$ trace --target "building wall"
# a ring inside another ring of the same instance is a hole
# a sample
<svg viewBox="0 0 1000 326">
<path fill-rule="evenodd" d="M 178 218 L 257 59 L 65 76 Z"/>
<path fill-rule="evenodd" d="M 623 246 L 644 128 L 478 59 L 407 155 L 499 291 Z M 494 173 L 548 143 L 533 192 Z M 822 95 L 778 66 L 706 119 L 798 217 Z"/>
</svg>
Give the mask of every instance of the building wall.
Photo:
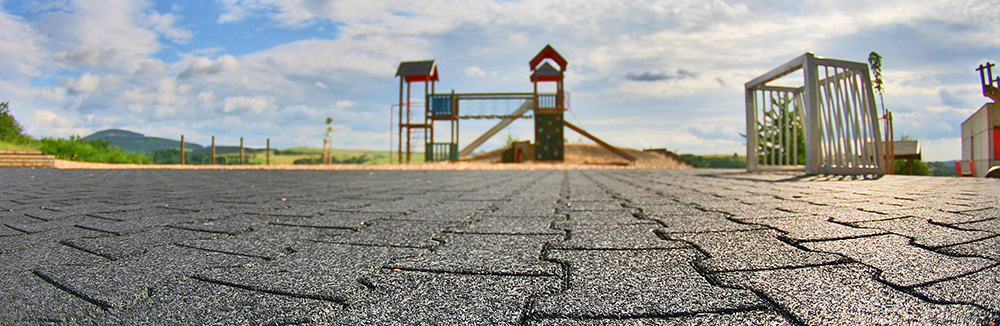
<svg viewBox="0 0 1000 326">
<path fill-rule="evenodd" d="M 962 125 L 962 160 L 974 162 L 976 177 L 983 177 L 988 171 L 990 167 L 1000 163 L 996 158 L 994 133 L 994 128 L 1000 127 L 1000 108 L 994 103 L 987 103 L 966 120 Z"/>
</svg>

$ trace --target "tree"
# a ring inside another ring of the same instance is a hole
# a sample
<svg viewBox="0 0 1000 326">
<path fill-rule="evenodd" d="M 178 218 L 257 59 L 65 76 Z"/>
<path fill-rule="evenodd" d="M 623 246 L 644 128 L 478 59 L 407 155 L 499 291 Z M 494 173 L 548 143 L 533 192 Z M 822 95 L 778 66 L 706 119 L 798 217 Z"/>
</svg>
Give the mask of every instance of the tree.
<svg viewBox="0 0 1000 326">
<path fill-rule="evenodd" d="M 884 114 L 886 111 L 884 105 L 883 92 L 884 92 L 881 66 L 882 62 L 882 56 L 878 53 L 873 50 L 870 54 L 868 59 L 874 79 L 872 80 L 873 88 L 879 95 L 880 105 Z"/>
<path fill-rule="evenodd" d="M 322 156 L 323 164 L 332 164 L 332 141 L 331 137 L 333 129 L 332 128 L 332 122 L 334 121 L 331 117 L 327 117 L 325 121 L 325 129 Z"/>
<path fill-rule="evenodd" d="M 9 106 L 8 102 L 0 102 L 0 141 L 14 143 L 21 143 L 29 139 L 27 136 L 23 134 L 23 127 L 18 123 L 13 115 L 9 111 Z"/>
</svg>

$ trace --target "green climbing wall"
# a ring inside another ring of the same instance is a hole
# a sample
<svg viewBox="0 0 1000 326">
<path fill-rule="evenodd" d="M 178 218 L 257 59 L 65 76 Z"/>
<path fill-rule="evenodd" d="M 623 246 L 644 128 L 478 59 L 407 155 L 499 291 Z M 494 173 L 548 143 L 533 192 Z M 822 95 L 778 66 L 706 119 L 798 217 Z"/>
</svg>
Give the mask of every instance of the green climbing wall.
<svg viewBox="0 0 1000 326">
<path fill-rule="evenodd" d="M 564 157 L 563 113 L 556 114 L 535 114 L 535 160 L 540 161 L 562 161 Z"/>
</svg>

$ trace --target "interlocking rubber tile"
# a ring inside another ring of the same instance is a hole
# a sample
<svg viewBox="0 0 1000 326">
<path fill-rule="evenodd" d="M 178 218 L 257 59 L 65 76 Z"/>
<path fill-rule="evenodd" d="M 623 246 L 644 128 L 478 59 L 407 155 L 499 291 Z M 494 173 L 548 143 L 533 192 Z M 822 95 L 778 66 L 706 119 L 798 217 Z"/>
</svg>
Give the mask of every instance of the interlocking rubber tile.
<svg viewBox="0 0 1000 326">
<path fill-rule="evenodd" d="M 547 275 L 559 275 L 561 271 L 560 265 L 540 259 L 543 243 L 564 239 L 562 235 L 514 235 L 444 233 L 434 238 L 443 243 L 432 252 L 418 257 L 398 259 L 386 265 L 385 267 L 410 270 L 469 274 L 518 275 L 532 276 Z"/>
<path fill-rule="evenodd" d="M 633 224 L 644 221 L 634 216 L 633 210 L 616 210 L 612 211 L 578 211 L 566 212 L 567 220 L 573 223 L 580 224 Z"/>
<path fill-rule="evenodd" d="M 356 280 L 360 277 L 376 269 L 394 258 L 414 256 L 421 254 L 424 250 L 408 248 L 344 245 L 321 243 L 308 243 L 293 248 L 294 252 L 271 260 L 254 264 L 200 271 L 196 277 L 200 280 L 272 293 L 342 302 L 365 292 L 365 286 Z"/>
<path fill-rule="evenodd" d="M 874 279 L 877 271 L 858 264 L 840 264 L 813 267 L 746 272 L 724 273 L 717 276 L 725 284 L 754 290 L 761 293 L 792 315 L 800 324 L 813 325 L 869 325 L 873 324 L 894 325 L 940 325 L 944 324 L 965 325 L 980 325 L 997 316 L 987 311 L 970 305 L 940 304 L 930 303 L 910 294 L 898 291 L 889 286 Z"/>
<path fill-rule="evenodd" d="M 690 242 L 709 255 L 707 259 L 699 260 L 698 265 L 710 272 L 769 269 L 824 264 L 835 262 L 842 260 L 840 256 L 833 254 L 809 251 L 795 247 L 778 239 L 781 233 L 771 230 L 753 230 L 737 232 L 679 233 L 667 234 L 667 238 Z"/>
<path fill-rule="evenodd" d="M 577 224 L 570 222 L 561 222 L 556 225 L 569 231 L 569 239 L 563 241 L 551 242 L 550 248 L 559 249 L 589 249 L 593 250 L 602 249 L 608 250 L 641 249 L 673 249 L 690 247 L 682 242 L 665 240 L 659 237 L 655 231 L 660 230 L 660 224 L 650 222 L 633 224 L 611 224 L 607 225 Z"/>
<path fill-rule="evenodd" d="M 829 241 L 803 243 L 805 247 L 819 251 L 841 254 L 854 260 L 876 268 L 881 271 L 880 278 L 892 284 L 905 287 L 917 285 L 953 277 L 981 269 L 994 263 L 990 260 L 976 257 L 953 257 L 910 245 L 908 238 L 896 235 L 883 235 L 874 237 Z"/>
<path fill-rule="evenodd" d="M 558 277 L 537 277 L 447 274 L 403 271 L 384 271 L 364 278 L 364 282 L 374 288 L 371 294 L 348 302 L 344 312 L 337 315 L 333 323 L 341 325 L 358 325 L 362 324 L 377 325 L 518 325 L 523 317 L 523 310 L 529 298 L 557 291 L 562 283 Z"/>
<path fill-rule="evenodd" d="M 23 270 L 10 270 L 6 268 L 0 268 L 3 277 L 0 277 L 0 316 L 0 322 L 7 324 L 44 324 L 64 322 L 70 322 L 79 317 L 99 312 L 100 308 L 51 284 L 29 271 Z"/>
<path fill-rule="evenodd" d="M 996 291 L 1000 288 L 1000 265 L 995 265 L 991 267 L 952 279 L 945 280 L 940 282 L 916 288 L 917 292 L 925 295 L 934 300 L 949 302 L 971 303 L 979 305 L 995 311 L 1000 311 L 1000 291 Z"/>
<path fill-rule="evenodd" d="M 148 288 L 159 283 L 212 268 L 241 265 L 253 262 L 257 259 L 178 247 L 154 247 L 144 254 L 125 259 L 84 266 L 47 267 L 39 269 L 37 273 L 51 282 L 96 304 L 106 307 L 120 307 L 134 302 L 148 296 Z"/>
<path fill-rule="evenodd" d="M 578 325 L 591 326 L 684 326 L 707 325 L 768 325 L 773 326 L 790 325 L 780 314 L 770 311 L 742 311 L 738 312 L 714 313 L 703 313 L 690 316 L 654 318 L 640 318 L 618 319 L 614 318 L 604 319 L 580 319 L 558 318 L 534 320 L 529 320 L 527 325 L 538 326 Z"/>
<path fill-rule="evenodd" d="M 274 294 L 205 282 L 187 278 L 180 278 L 154 286 L 149 289 L 149 297 L 120 308 L 114 308 L 103 314 L 95 314 L 81 319 L 83 324 L 179 325 L 183 324 L 192 325 L 283 325 L 321 323 L 327 322 L 342 308 L 339 304 L 328 301 Z"/>
<path fill-rule="evenodd" d="M 1000 321 L 996 290 L 1000 260 L 1000 188 L 994 179 L 890 176 L 873 178 L 699 169 L 673 170 L 453 171 L 75 170 L 2 168 L 0 172 L 0 310 L 0 324 L 142 325 L 149 324 L 484 324 L 515 325 L 921 324 L 986 325 Z"/>
<path fill-rule="evenodd" d="M 980 240 L 941 248 L 936 250 L 937 251 L 945 254 L 959 256 L 974 256 L 983 257 L 995 260 L 1000 262 L 1000 235 Z"/>
<path fill-rule="evenodd" d="M 688 314 L 758 308 L 764 303 L 749 291 L 721 287 L 711 284 L 691 266 L 689 262 L 701 256 L 695 251 L 684 249 L 665 250 L 553 250 L 548 252 L 548 258 L 569 265 L 569 286 L 562 292 L 537 298 L 533 305 L 533 314 L 546 317 L 560 317 L 591 318 L 595 317 L 622 318 L 663 315 Z"/>
<path fill-rule="evenodd" d="M 461 223 L 440 221 L 423 221 L 376 219 L 364 223 L 364 227 L 355 232 L 320 240 L 335 243 L 376 246 L 408 247 L 415 248 L 430 248 L 440 244 L 431 238 L 448 227 L 461 225 Z"/>
<path fill-rule="evenodd" d="M 804 216 L 781 218 L 748 220 L 745 222 L 764 225 L 786 233 L 784 236 L 792 239 L 806 241 L 825 240 L 857 237 L 874 235 L 887 233 L 887 231 L 871 228 L 854 227 L 828 221 L 829 218 L 809 215 L 811 216 Z"/>
<path fill-rule="evenodd" d="M 157 227 L 145 232 L 116 236 L 111 235 L 107 236 L 82 238 L 64 241 L 63 243 L 78 249 L 112 259 L 119 259 L 142 254 L 154 247 L 167 245 L 193 239 L 205 239 L 220 236 L 216 234 L 164 227 Z"/>
<path fill-rule="evenodd" d="M 511 234 L 534 235 L 561 235 L 566 234 L 564 230 L 556 229 L 552 227 L 553 223 L 559 221 L 566 219 L 562 217 L 555 218 L 551 217 L 512 217 L 484 216 L 468 225 L 449 228 L 446 232 L 459 233 L 492 234 Z"/>
<path fill-rule="evenodd" d="M 896 234 L 913 238 L 915 244 L 934 248 L 946 246 L 978 240 L 996 235 L 994 233 L 971 230 L 965 230 L 933 224 L 923 218 L 910 217 L 872 222 L 855 223 L 855 225 L 863 227 L 880 229 Z"/>
</svg>

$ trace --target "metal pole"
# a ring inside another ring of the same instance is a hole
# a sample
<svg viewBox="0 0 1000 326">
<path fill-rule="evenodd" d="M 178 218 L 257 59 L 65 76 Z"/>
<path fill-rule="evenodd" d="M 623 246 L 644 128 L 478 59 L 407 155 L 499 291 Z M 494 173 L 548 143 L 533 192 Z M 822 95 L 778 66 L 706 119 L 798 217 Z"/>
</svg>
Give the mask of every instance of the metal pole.
<svg viewBox="0 0 1000 326">
<path fill-rule="evenodd" d="M 819 112 L 819 91 L 817 75 L 817 68 L 812 54 L 807 54 L 804 59 L 802 66 L 805 83 L 805 94 L 804 99 L 805 109 L 804 134 L 806 142 L 806 174 L 815 174 L 820 173 L 821 147 L 821 132 Z"/>
<path fill-rule="evenodd" d="M 244 145 L 244 139 L 242 136 L 240 139 L 240 165 L 245 164 Z"/>
<path fill-rule="evenodd" d="M 216 149 L 215 136 L 212 136 L 212 140 L 211 159 L 211 164 L 216 164 Z"/>
<path fill-rule="evenodd" d="M 184 135 L 181 135 L 180 146 L 180 165 L 184 165 L 185 159 L 185 152 L 184 139 Z"/>
<path fill-rule="evenodd" d="M 266 165 L 269 165 L 270 163 L 270 140 L 268 137 L 267 142 L 266 161 Z"/>
<path fill-rule="evenodd" d="M 397 157 L 398 163 L 402 163 L 402 146 L 403 124 L 403 107 L 404 103 L 403 100 L 404 94 L 404 82 L 405 76 L 400 76 L 399 101 L 399 119 L 397 120 L 399 125 L 398 144 Z"/>
</svg>

